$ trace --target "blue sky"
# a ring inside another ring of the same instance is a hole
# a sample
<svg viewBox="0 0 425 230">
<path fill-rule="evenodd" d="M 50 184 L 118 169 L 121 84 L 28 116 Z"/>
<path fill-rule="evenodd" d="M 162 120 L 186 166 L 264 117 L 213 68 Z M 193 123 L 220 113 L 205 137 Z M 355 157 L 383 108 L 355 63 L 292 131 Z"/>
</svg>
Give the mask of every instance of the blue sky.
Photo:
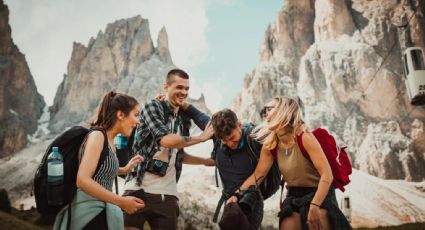
<svg viewBox="0 0 425 230">
<path fill-rule="evenodd" d="M 213 111 L 230 106 L 232 101 L 241 89 L 243 77 L 254 69 L 259 59 L 259 50 L 263 40 L 265 31 L 269 24 L 273 23 L 283 5 L 283 0 L 269 0 L 265 1 L 255 0 L 125 0 L 121 1 L 111 0 L 54 0 L 4 0 L 10 11 L 9 17 L 12 30 L 12 36 L 15 43 L 25 55 L 39 92 L 44 96 L 48 105 L 52 104 L 57 88 L 66 72 L 67 65 L 71 55 L 73 42 L 78 42 L 86 45 L 91 37 L 95 37 L 99 30 L 104 30 L 107 24 L 123 18 L 128 18 L 139 15 L 149 20 L 152 39 L 156 42 L 157 36 L 160 29 L 165 25 L 169 38 L 169 45 L 174 64 L 188 72 L 191 76 L 191 97 L 199 97 L 201 93 L 205 94 L 207 105 Z"/>
<path fill-rule="evenodd" d="M 274 22 L 283 4 L 281 0 L 256 1 L 250 0 L 244 1 L 237 1 L 231 4 L 225 5 L 213 5 L 207 9 L 208 24 L 207 31 L 207 43 L 210 52 L 205 61 L 189 69 L 192 75 L 200 78 L 205 82 L 209 83 L 213 86 L 204 91 L 217 91 L 216 97 L 211 98 L 212 92 L 207 93 L 208 104 L 214 111 L 218 107 L 230 107 L 233 100 L 241 89 L 244 76 L 252 71 L 259 60 L 259 50 L 264 38 L 265 32 L 268 25 Z M 212 100 L 220 100 L 220 103 L 210 101 Z"/>
</svg>

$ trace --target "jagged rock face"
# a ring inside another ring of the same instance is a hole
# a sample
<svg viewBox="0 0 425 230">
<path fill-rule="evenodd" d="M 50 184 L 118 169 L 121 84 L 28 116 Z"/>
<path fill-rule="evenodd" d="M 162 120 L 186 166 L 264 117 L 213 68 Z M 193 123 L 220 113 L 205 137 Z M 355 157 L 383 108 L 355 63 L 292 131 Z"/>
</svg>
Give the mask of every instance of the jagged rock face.
<svg viewBox="0 0 425 230">
<path fill-rule="evenodd" d="M 264 104 L 273 96 L 278 95 L 296 95 L 295 84 L 298 80 L 298 68 L 293 68 L 299 65 L 300 58 L 314 41 L 314 1 L 310 0 L 300 0 L 298 1 L 285 1 L 285 5 L 279 14 L 274 25 L 267 27 L 265 35 L 265 39 L 260 49 L 260 62 L 255 70 L 245 78 L 242 92 L 234 101 L 234 108 L 237 113 L 238 117 L 256 121 L 260 120 L 259 114 L 254 111 L 259 111 Z"/>
<path fill-rule="evenodd" d="M 27 143 L 27 135 L 34 133 L 37 129 L 37 121 L 40 116 L 45 105 L 44 99 L 38 92 L 33 78 L 31 74 L 24 56 L 13 42 L 11 35 L 11 29 L 9 23 L 9 11 L 6 5 L 0 0 L 0 122 L 2 125 L 0 129 L 0 158 L 6 156 L 10 155 L 25 147 Z"/>
<path fill-rule="evenodd" d="M 314 29 L 315 41 L 322 41 L 335 38 L 343 34 L 351 35 L 355 30 L 351 15 L 346 6 L 345 1 L 335 0 L 315 0 L 315 14 Z"/>
<path fill-rule="evenodd" d="M 51 113 L 50 127 L 53 132 L 57 132 L 68 126 L 90 121 L 96 110 L 102 96 L 110 90 L 115 90 L 129 94 L 137 98 L 141 104 L 162 92 L 162 86 L 167 72 L 174 67 L 168 46 L 168 36 L 164 27 L 159 33 L 156 47 L 154 47 L 151 37 L 148 20 L 137 16 L 126 20 L 120 20 L 108 25 L 104 33 L 100 31 L 95 39 L 91 39 L 88 46 L 75 43 L 70 61 L 68 65 L 68 71 L 58 89 L 53 105 L 50 109 Z"/>
<path fill-rule="evenodd" d="M 423 159 L 417 159 L 414 152 L 409 150 L 409 145 L 411 145 L 411 139 L 403 135 L 398 124 L 392 120 L 388 122 L 382 122 L 375 124 L 369 124 L 367 128 L 367 132 L 364 140 L 358 149 L 362 154 L 358 155 L 356 163 L 358 168 L 363 171 L 369 172 L 380 177 L 391 179 L 405 178 L 409 180 L 421 180 L 425 170 L 423 167 L 424 163 Z M 374 155 L 377 157 L 370 159 L 370 155 Z M 390 168 L 393 170 L 388 170 Z"/>
<path fill-rule="evenodd" d="M 311 128 L 324 126 L 330 129 L 339 140 L 347 144 L 355 167 L 374 175 L 389 179 L 404 179 L 418 181 L 425 179 L 425 170 L 422 169 L 425 161 L 425 136 L 423 132 L 423 124 L 425 120 L 425 111 L 423 107 L 412 107 L 407 99 L 401 62 L 401 57 L 396 28 L 391 22 L 395 20 L 389 17 L 402 7 L 397 1 L 374 1 L 360 0 L 352 1 L 318 0 L 313 6 L 313 18 L 307 26 L 314 27 L 314 42 L 299 55 L 285 53 L 273 59 L 262 60 L 252 74 L 245 78 L 244 87 L 240 95 L 235 101 L 235 107 L 244 119 L 259 120 L 256 112 L 267 100 L 276 95 L 299 97 L 304 105 L 305 119 Z M 425 26 L 422 10 L 423 6 L 419 4 L 419 9 L 411 22 L 410 35 L 415 45 L 423 47 Z M 284 71 L 278 71 L 279 68 L 264 68 L 278 65 L 283 60 L 291 60 L 291 66 L 287 66 Z M 291 28 L 301 27 L 298 21 L 294 20 L 287 24 L 291 26 L 281 33 L 292 34 Z M 286 1 L 284 8 L 278 18 L 286 17 L 291 18 L 285 11 L 291 8 L 292 1 Z M 299 37 L 306 44 L 310 41 L 308 37 Z M 408 17 L 414 13 L 410 8 L 406 8 Z M 262 47 L 262 56 L 267 56 L 271 52 L 265 52 Z M 303 12 L 311 10 L 313 3 L 309 5 Z M 272 36 L 266 32 L 266 41 Z M 381 65 L 388 53 L 390 57 Z"/>
</svg>

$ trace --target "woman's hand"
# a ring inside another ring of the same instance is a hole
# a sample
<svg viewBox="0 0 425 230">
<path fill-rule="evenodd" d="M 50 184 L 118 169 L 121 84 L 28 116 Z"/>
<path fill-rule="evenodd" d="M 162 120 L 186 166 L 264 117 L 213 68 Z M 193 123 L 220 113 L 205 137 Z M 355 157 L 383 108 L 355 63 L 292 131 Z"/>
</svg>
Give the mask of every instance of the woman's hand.
<svg viewBox="0 0 425 230">
<path fill-rule="evenodd" d="M 130 172 L 131 172 L 131 171 L 136 165 L 137 164 L 144 161 L 144 158 L 142 157 L 143 156 L 137 155 L 133 157 L 124 168 L 123 172 L 126 174 Z"/>
<path fill-rule="evenodd" d="M 322 221 L 320 218 L 320 207 L 316 206 L 317 205 L 310 204 L 310 206 L 308 214 L 307 221 L 309 229 L 316 230 L 318 230 L 323 229 L 322 225 Z"/>
<path fill-rule="evenodd" d="M 121 197 L 121 200 L 118 206 L 127 213 L 130 214 L 132 214 L 145 207 L 144 201 L 138 198 L 131 196 L 123 196 L 125 197 Z"/>
</svg>

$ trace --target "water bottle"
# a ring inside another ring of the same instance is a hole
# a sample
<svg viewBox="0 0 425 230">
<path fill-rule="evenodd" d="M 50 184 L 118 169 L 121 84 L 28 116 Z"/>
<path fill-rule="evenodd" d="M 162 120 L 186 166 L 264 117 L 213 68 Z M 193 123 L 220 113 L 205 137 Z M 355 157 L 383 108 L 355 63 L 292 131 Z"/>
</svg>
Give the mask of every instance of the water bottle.
<svg viewBox="0 0 425 230">
<path fill-rule="evenodd" d="M 122 150 L 127 148 L 128 141 L 127 137 L 122 134 L 117 134 L 117 135 L 114 140 L 114 143 L 117 150 Z"/>
<path fill-rule="evenodd" d="M 64 177 L 63 162 L 63 158 L 59 151 L 59 147 L 52 147 L 52 151 L 49 155 L 47 159 L 47 168 L 48 180 L 47 197 L 49 205 L 60 205 L 64 204 Z"/>
<path fill-rule="evenodd" d="M 115 137 L 114 142 L 114 144 L 116 148 L 116 152 L 119 162 L 119 166 L 122 167 L 126 166 L 129 160 L 129 154 L 127 150 L 128 141 L 127 137 L 121 134 L 119 134 Z"/>
</svg>

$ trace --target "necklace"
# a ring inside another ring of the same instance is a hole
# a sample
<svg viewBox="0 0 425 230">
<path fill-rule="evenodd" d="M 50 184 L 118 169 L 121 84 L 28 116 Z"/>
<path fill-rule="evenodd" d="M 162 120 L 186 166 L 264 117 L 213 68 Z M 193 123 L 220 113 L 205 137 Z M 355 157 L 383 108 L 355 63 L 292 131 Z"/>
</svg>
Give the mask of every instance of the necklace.
<svg viewBox="0 0 425 230">
<path fill-rule="evenodd" d="M 288 153 L 288 148 L 285 148 L 285 154 L 287 157 Z"/>
</svg>

